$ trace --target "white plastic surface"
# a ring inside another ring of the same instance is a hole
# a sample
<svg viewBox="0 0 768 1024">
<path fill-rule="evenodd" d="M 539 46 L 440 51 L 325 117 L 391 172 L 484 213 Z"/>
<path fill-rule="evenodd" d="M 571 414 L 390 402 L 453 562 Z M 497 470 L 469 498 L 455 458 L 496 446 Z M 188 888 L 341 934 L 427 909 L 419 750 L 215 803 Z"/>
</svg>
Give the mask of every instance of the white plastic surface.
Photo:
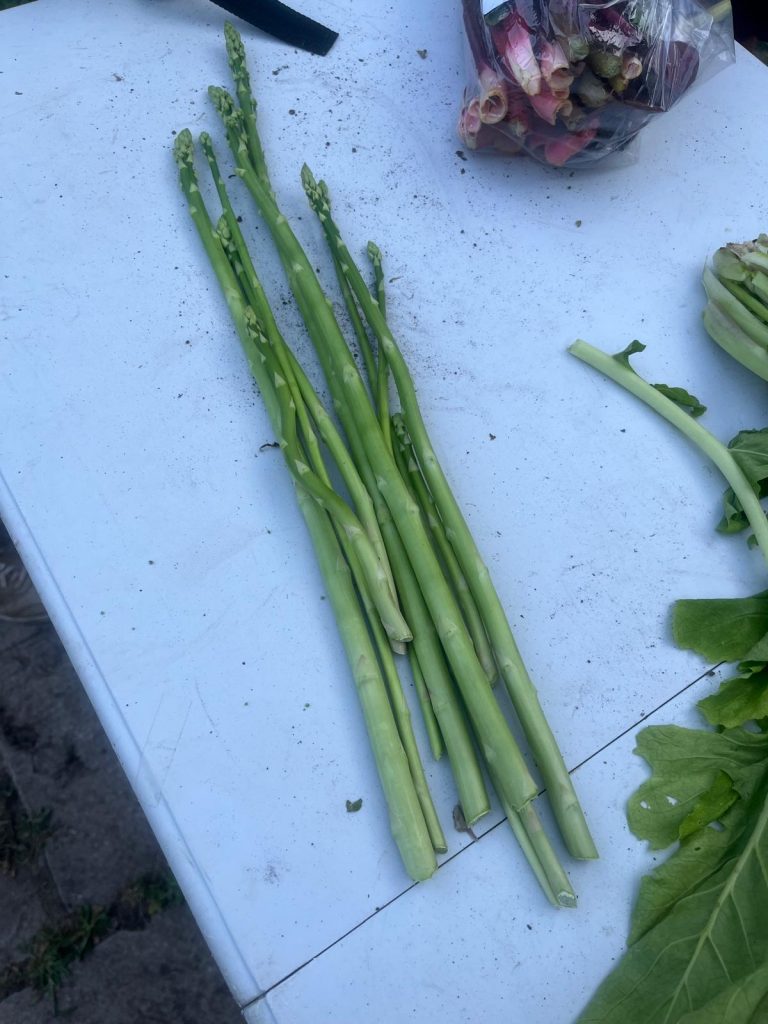
<svg viewBox="0 0 768 1024">
<path fill-rule="evenodd" d="M 220 135 L 204 89 L 228 79 L 221 34 L 224 12 L 202 0 L 37 0 L 0 15 L 0 213 L 1 261 L 0 509 L 238 1001 L 247 1005 L 269 989 L 279 1024 L 315 1024 L 313 990 L 331 1008 L 338 988 L 340 1024 L 363 1018 L 342 992 L 348 967 L 386 962 L 395 978 L 406 956 L 423 990 L 413 1020 L 450 1019 L 451 991 L 419 971 L 418 950 L 378 933 L 381 906 L 406 934 L 429 908 L 433 928 L 448 933 L 461 917 L 454 891 L 486 870 L 489 906 L 510 881 L 495 874 L 517 851 L 502 828 L 455 859 L 431 884 L 410 891 L 388 831 L 361 717 L 300 517 L 269 429 L 176 183 L 170 133 L 186 126 Z M 725 239 L 752 237 L 768 220 L 758 185 L 767 166 L 766 70 L 746 54 L 644 132 L 635 165 L 578 175 L 460 153 L 453 129 L 464 75 L 458 4 L 313 0 L 302 8 L 342 32 L 329 56 L 317 59 L 246 31 L 265 144 L 278 193 L 331 287 L 328 261 L 297 181 L 303 159 L 328 180 L 347 241 L 362 254 L 369 237 L 385 250 L 392 320 L 413 371 L 435 443 L 512 617 L 519 643 L 570 767 L 580 764 L 694 680 L 705 667 L 668 643 L 667 610 L 675 597 L 744 594 L 764 587 L 764 570 L 742 541 L 715 535 L 720 483 L 711 467 L 638 404 L 564 353 L 577 334 L 614 351 L 636 336 L 650 345 L 637 364 L 651 378 L 687 386 L 713 407 L 706 421 L 722 438 L 763 422 L 762 386 L 717 349 L 701 331 L 699 271 L 707 253 Z M 577 775 L 586 811 L 600 837 L 621 833 L 623 801 L 638 771 L 624 742 L 614 773 L 595 759 Z M 620 949 L 634 882 L 609 856 L 574 873 L 585 892 L 612 891 L 618 920 L 609 941 L 593 943 L 592 979 L 600 976 Z M 286 333 L 306 347 L 256 216 L 232 183 Z M 542 905 L 524 872 L 512 888 L 556 951 L 572 927 L 590 936 L 589 900 L 574 926 Z M 523 957 L 513 977 L 476 985 L 474 1012 L 502 1020 L 501 984 L 535 992 L 536 972 Z M 453 855 L 468 842 L 450 826 L 455 798 L 443 763 L 428 770 Z M 492 973 L 492 959 L 511 937 L 501 913 L 494 932 L 472 946 L 470 964 Z M 564 1010 L 575 1014 L 585 984 L 566 972 L 557 979 Z M 389 991 L 370 971 L 364 995 L 375 1002 Z M 542 1008 L 531 1024 L 567 1021 Z M 362 812 L 347 814 L 344 801 L 360 797 Z M 331 954 L 282 981 L 331 945 Z"/>
</svg>

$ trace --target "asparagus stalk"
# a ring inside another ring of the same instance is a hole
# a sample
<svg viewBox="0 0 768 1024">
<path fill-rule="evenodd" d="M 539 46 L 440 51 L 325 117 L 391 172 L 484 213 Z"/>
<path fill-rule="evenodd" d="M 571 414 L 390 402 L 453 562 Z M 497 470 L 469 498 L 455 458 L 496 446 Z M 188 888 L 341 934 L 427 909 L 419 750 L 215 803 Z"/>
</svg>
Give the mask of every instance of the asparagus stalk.
<svg viewBox="0 0 768 1024">
<path fill-rule="evenodd" d="M 328 516 L 298 481 L 295 485 L 298 503 L 313 541 L 322 577 L 335 614 L 360 701 L 389 812 L 390 827 L 409 875 L 416 881 L 431 877 L 436 867 L 435 855 L 381 674 L 350 575 Z M 186 129 L 177 136 L 173 152 L 179 166 L 180 183 L 191 215 L 223 292 L 250 367 L 260 389 L 269 418 L 277 433 L 280 429 L 279 406 L 272 382 L 256 345 L 253 330 L 255 316 L 245 304 L 240 287 L 205 207 L 197 182 L 193 164 L 194 147 L 191 135 Z"/>
<path fill-rule="evenodd" d="M 518 810 L 536 796 L 537 789 L 515 740 L 487 685 L 485 674 L 477 659 L 459 608 L 443 575 L 422 523 L 418 506 L 413 502 L 388 450 L 375 415 L 369 403 L 362 380 L 326 297 L 302 248 L 288 223 L 248 162 L 241 155 L 239 172 L 257 204 L 287 270 L 289 282 L 316 350 L 331 364 L 343 383 L 345 403 L 355 423 L 380 492 L 386 501 L 406 550 L 470 716 L 480 733 L 484 747 L 500 764 L 501 785 L 510 804 Z M 349 281 L 364 312 L 366 308 L 353 279 Z M 385 355 L 392 366 L 390 347 L 385 346 Z M 362 284 L 369 303 L 375 302 Z"/>
<path fill-rule="evenodd" d="M 440 760 L 444 751 L 444 747 L 440 730 L 431 701 L 424 676 L 419 663 L 418 658 L 412 644 L 408 649 L 408 657 L 416 691 L 421 709 L 425 727 L 433 756 L 435 760 Z"/>
<path fill-rule="evenodd" d="M 551 845 L 533 805 L 529 804 L 520 813 L 511 807 L 500 797 L 502 808 L 510 826 L 533 872 L 546 896 L 554 906 L 570 908 L 575 908 L 577 904 L 576 894 Z M 489 773 L 495 789 L 496 780 L 493 764 L 488 764 Z"/>
<path fill-rule="evenodd" d="M 231 23 L 226 22 L 224 28 L 226 47 L 229 65 L 234 79 L 238 101 L 247 123 L 256 128 L 256 104 L 253 97 L 244 46 L 240 35 Z M 252 130 L 247 132 L 248 155 L 253 166 L 266 188 L 272 191 L 267 166 L 258 132 Z"/>
<path fill-rule="evenodd" d="M 337 521 L 336 528 L 340 542 L 352 571 L 377 649 L 383 674 L 389 691 L 392 709 L 413 781 L 433 847 L 438 852 L 446 852 L 447 846 L 429 790 L 413 729 L 410 712 L 378 611 L 370 597 L 369 583 L 357 550 L 349 536 Z M 294 378 L 290 384 L 283 380 L 277 355 L 281 347 L 286 347 L 281 335 L 272 339 L 272 344 L 254 316 L 249 321 L 252 335 L 272 376 L 281 414 L 281 445 L 292 452 L 299 442 L 294 433 L 292 403 L 301 408 L 303 403 Z M 307 416 L 302 419 L 315 474 L 329 490 L 331 485 L 321 453 Z M 298 479 L 303 484 L 307 478 L 301 474 Z"/>
<path fill-rule="evenodd" d="M 379 347 L 376 384 L 376 396 L 379 422 L 388 450 L 393 451 L 389 407 L 389 372 L 385 353 Z M 373 267 L 375 283 L 375 297 L 382 315 L 386 318 L 386 300 L 384 282 L 382 254 L 379 248 L 373 242 L 368 241 L 367 251 Z"/>
<path fill-rule="evenodd" d="M 412 639 L 411 631 L 401 614 L 392 596 L 388 580 L 376 556 L 373 548 L 360 522 L 343 499 L 310 468 L 299 448 L 295 425 L 296 409 L 285 379 L 281 374 L 275 372 L 274 379 L 275 393 L 279 404 L 281 429 L 279 441 L 289 469 L 296 479 L 306 490 L 331 516 L 353 549 L 364 579 L 367 591 L 377 610 L 388 636 L 395 641 L 406 642 Z"/>
<path fill-rule="evenodd" d="M 305 165 L 302 178 L 309 200 L 321 223 L 330 247 L 340 254 L 352 290 L 389 363 L 403 410 L 403 416 L 421 468 L 436 504 L 450 540 L 482 616 L 502 676 L 544 779 L 557 822 L 570 853 L 580 859 L 596 858 L 597 853 L 571 780 L 550 727 L 542 711 L 536 691 L 528 675 L 496 590 L 433 449 L 420 410 L 409 370 L 384 318 L 370 294 L 332 216 L 323 194 L 328 190 L 319 187 Z"/>
<path fill-rule="evenodd" d="M 401 470 L 410 482 L 413 493 L 429 526 L 438 551 L 447 570 L 461 606 L 476 652 L 490 682 L 494 681 L 497 675 L 497 668 L 478 609 L 455 554 L 451 546 L 431 495 L 427 487 L 415 458 L 402 415 L 398 413 L 392 417 L 393 430 L 398 442 L 395 450 L 402 460 Z"/>
<path fill-rule="evenodd" d="M 243 285 L 247 299 L 255 310 L 274 346 L 283 372 L 287 379 L 295 378 L 303 399 L 298 408 L 305 404 L 331 454 L 348 490 L 354 506 L 386 575 L 393 600 L 396 599 L 395 585 L 372 499 L 341 437 L 303 370 L 284 340 L 278 328 L 262 285 L 257 275 L 220 171 L 211 139 L 207 133 L 201 133 L 200 142 L 208 163 L 223 209 L 225 222 L 243 269 L 244 279 Z"/>
<path fill-rule="evenodd" d="M 384 676 L 389 690 L 391 703 L 400 736 L 409 764 L 413 781 L 433 847 L 437 853 L 446 853 L 447 845 L 429 789 L 413 728 L 411 716 L 391 649 L 375 611 L 371 606 L 364 588 L 361 595 L 369 620 L 381 663 Z M 353 563 L 353 573 L 358 579 L 358 590 L 361 582 Z"/>
<path fill-rule="evenodd" d="M 343 424 L 351 446 L 358 437 L 363 446 L 362 463 L 367 462 L 396 526 L 411 563 L 470 716 L 476 726 L 488 755 L 499 761 L 501 785 L 511 806 L 521 809 L 538 791 L 514 738 L 489 689 L 456 601 L 445 579 L 422 524 L 419 509 L 409 495 L 386 444 L 356 366 L 312 266 L 287 221 L 250 162 L 244 131 L 257 130 L 255 124 L 246 126 L 241 114 L 228 112 L 220 90 L 209 90 L 218 111 L 222 114 L 230 146 L 238 164 L 238 171 L 253 197 L 279 253 L 291 287 L 331 389 L 335 393 L 334 408 L 350 425 Z M 365 307 L 353 284 L 358 302 Z M 367 300 L 374 302 L 365 287 Z"/>
</svg>

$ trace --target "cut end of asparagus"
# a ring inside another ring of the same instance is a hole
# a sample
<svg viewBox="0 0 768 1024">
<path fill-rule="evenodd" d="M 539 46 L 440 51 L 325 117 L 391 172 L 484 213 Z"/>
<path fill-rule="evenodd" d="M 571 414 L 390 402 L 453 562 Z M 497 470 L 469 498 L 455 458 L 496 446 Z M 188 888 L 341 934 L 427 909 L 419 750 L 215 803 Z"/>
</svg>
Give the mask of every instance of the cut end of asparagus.
<svg viewBox="0 0 768 1024">
<path fill-rule="evenodd" d="M 565 908 L 573 909 L 577 908 L 578 903 L 576 895 L 571 891 L 562 891 L 555 893 L 558 906 Z"/>
</svg>

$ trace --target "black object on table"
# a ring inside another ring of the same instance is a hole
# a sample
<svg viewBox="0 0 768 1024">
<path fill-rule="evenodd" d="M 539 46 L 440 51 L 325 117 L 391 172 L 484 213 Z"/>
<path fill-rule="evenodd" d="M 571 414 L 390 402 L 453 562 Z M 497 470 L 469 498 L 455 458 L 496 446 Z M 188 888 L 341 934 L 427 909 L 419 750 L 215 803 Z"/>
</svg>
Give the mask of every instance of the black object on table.
<svg viewBox="0 0 768 1024">
<path fill-rule="evenodd" d="M 216 4 L 235 16 L 249 23 L 264 32 L 287 44 L 317 55 L 326 55 L 339 35 L 336 32 L 291 8 L 277 0 L 213 0 Z"/>
</svg>

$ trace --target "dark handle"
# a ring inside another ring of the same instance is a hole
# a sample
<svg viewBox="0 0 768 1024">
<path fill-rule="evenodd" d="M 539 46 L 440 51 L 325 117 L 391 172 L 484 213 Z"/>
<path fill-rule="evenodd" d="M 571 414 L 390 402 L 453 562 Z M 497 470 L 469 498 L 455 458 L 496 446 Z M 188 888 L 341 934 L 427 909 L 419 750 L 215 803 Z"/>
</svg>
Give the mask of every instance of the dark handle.
<svg viewBox="0 0 768 1024">
<path fill-rule="evenodd" d="M 285 43 L 317 55 L 326 55 L 337 38 L 337 33 L 282 3 L 278 0 L 213 0 L 216 4 L 237 17 Z"/>
</svg>

